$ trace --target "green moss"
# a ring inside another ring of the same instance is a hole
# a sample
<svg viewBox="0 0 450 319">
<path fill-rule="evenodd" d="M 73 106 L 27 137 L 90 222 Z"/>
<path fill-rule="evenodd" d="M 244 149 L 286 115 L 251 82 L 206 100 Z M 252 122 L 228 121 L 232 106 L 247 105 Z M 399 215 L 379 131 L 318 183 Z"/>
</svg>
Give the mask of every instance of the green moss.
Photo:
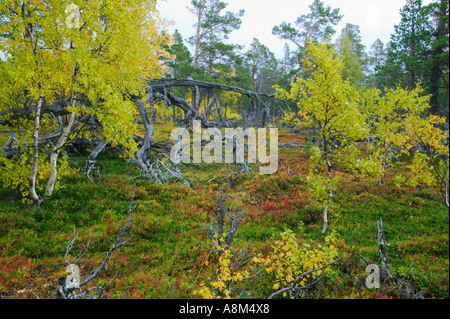
<svg viewBox="0 0 450 319">
<path fill-rule="evenodd" d="M 231 183 L 229 209 L 239 206 L 246 212 L 240 231 L 243 236 L 237 248 L 250 244 L 250 252 L 263 254 L 287 227 L 295 231 L 300 240 L 323 242 L 322 225 L 322 210 L 313 205 L 306 188 L 307 152 L 301 149 L 288 149 L 281 152 L 282 160 L 289 166 L 291 174 L 281 169 L 275 174 L 266 176 L 258 174 L 256 166 L 251 173 L 231 175 L 240 168 L 233 165 L 205 165 L 201 167 L 184 163 L 181 167 L 193 187 L 187 188 L 177 184 L 160 186 L 147 181 L 132 179 L 140 174 L 134 165 L 114 156 L 105 156 L 98 159 L 102 182 L 95 184 L 80 173 L 66 177 L 60 182 L 63 187 L 41 205 L 41 210 L 21 202 L 13 190 L 0 189 L 0 273 L 0 295 L 13 295 L 25 285 L 44 295 L 52 290 L 58 273 L 64 270 L 62 258 L 75 230 L 80 234 L 77 243 L 86 244 L 91 233 L 91 246 L 83 261 L 87 264 L 84 271 L 100 262 L 125 221 L 133 184 L 137 185 L 135 201 L 141 203 L 133 215 L 129 235 L 133 236 L 129 244 L 116 252 L 111 260 L 109 269 L 98 279 L 107 281 L 119 272 L 111 287 L 111 297 L 119 298 L 191 298 L 200 281 L 209 275 L 204 266 L 208 253 L 199 243 L 207 243 L 207 238 L 200 225 L 210 222 L 216 208 L 216 196 L 220 191 L 222 182 L 228 178 Z M 337 266 L 332 279 L 328 278 L 317 288 L 323 298 L 359 298 L 354 278 L 364 276 L 365 263 L 358 255 L 362 255 L 376 262 L 378 258 L 376 221 L 382 217 L 389 246 L 390 261 L 393 272 L 400 275 L 408 270 L 411 260 L 414 264 L 410 282 L 417 289 L 427 291 L 427 297 L 449 298 L 449 214 L 441 198 L 435 190 L 419 190 L 378 184 L 376 180 L 347 180 L 340 183 L 335 195 L 336 207 L 330 211 L 330 227 L 338 232 L 343 243 L 341 253 L 346 256 L 345 262 Z M 250 298 L 265 298 L 271 293 L 274 278 L 262 272 L 260 277 L 249 286 Z M 23 265 L 32 260 L 25 274 L 4 275 L 11 265 Z M 85 156 L 70 158 L 82 168 Z M 42 288 L 45 280 L 49 288 Z M 368 291 L 363 296 L 370 297 Z"/>
</svg>

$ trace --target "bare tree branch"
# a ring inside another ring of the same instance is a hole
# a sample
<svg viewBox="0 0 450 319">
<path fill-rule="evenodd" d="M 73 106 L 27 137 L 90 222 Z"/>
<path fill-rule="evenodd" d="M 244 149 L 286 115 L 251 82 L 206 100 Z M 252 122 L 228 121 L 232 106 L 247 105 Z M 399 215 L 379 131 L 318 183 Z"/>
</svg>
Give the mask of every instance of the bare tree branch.
<svg viewBox="0 0 450 319">
<path fill-rule="evenodd" d="M 342 257 L 339 257 L 339 258 L 322 266 L 322 267 L 312 269 L 312 270 L 305 272 L 304 272 L 298 276 L 291 286 L 283 288 L 277 291 L 268 297 L 267 299 L 272 299 L 277 296 L 281 294 L 292 290 L 303 289 L 307 289 L 309 288 L 319 281 L 325 273 L 325 272 L 314 281 L 306 286 L 298 286 L 298 284 L 302 278 L 310 274 L 326 268 L 331 265 L 336 263 L 342 259 Z"/>
</svg>

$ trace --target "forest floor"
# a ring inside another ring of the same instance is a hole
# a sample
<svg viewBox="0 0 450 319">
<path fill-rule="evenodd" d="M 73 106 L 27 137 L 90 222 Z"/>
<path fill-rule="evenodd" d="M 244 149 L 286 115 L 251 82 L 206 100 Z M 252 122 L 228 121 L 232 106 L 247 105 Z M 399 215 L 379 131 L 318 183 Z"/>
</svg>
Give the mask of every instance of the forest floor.
<svg viewBox="0 0 450 319">
<path fill-rule="evenodd" d="M 198 290 L 201 282 L 207 281 L 215 266 L 213 262 L 204 264 L 210 258 L 209 251 L 199 243 L 207 244 L 207 236 L 200 226 L 211 222 L 216 209 L 216 196 L 221 192 L 222 182 L 230 181 L 229 199 L 227 203 L 230 209 L 240 206 L 245 212 L 239 233 L 243 236 L 237 248 L 241 248 L 249 244 L 249 253 L 266 255 L 271 246 L 286 229 L 291 229 L 300 241 L 322 244 L 325 237 L 322 233 L 322 210 L 316 207 L 307 190 L 308 163 L 309 153 L 307 148 L 279 148 L 279 156 L 284 165 L 279 167 L 276 174 L 262 176 L 255 165 L 250 173 L 233 174 L 241 168 L 231 164 L 179 165 L 192 187 L 186 187 L 177 183 L 160 185 L 133 178 L 140 175 L 135 165 L 111 154 L 99 157 L 97 162 L 101 176 L 92 182 L 80 172 L 60 179 L 61 187 L 52 198 L 42 203 L 41 210 L 21 201 L 16 192 L 8 189 L 0 189 L 0 298 L 34 298 L 30 289 L 42 298 L 53 298 L 57 279 L 65 274 L 64 254 L 67 246 L 74 236 L 74 230 L 79 233 L 77 244 L 86 244 L 91 236 L 89 251 L 80 261 L 82 274 L 98 266 L 126 220 L 128 207 L 134 183 L 136 187 L 135 201 L 139 203 L 138 209 L 131 215 L 130 242 L 115 252 L 109 262 L 106 270 L 95 280 L 95 284 L 105 284 L 117 274 L 108 287 L 107 296 L 114 298 L 200 298 L 194 292 Z M 360 283 L 369 275 L 364 271 L 367 264 L 362 255 L 375 264 L 379 263 L 377 240 L 377 220 L 383 220 L 391 270 L 394 275 L 401 277 L 413 266 L 405 279 L 413 293 L 423 291 L 425 298 L 449 298 L 449 213 L 438 190 L 396 187 L 390 174 L 382 187 L 375 179 L 357 179 L 351 176 L 341 176 L 335 195 L 336 206 L 331 211 L 327 235 L 334 229 L 339 235 L 338 249 L 343 261 L 331 267 L 335 270 L 309 290 L 307 298 L 380 298 L 385 287 L 368 289 Z M 247 298 L 266 298 L 273 292 L 274 274 L 262 271 L 256 281 L 249 284 Z M 280 131 L 280 143 L 293 142 L 305 145 L 305 137 Z M 71 162 L 83 168 L 87 154 L 71 155 Z M 399 289 L 384 298 L 402 298 Z"/>
</svg>

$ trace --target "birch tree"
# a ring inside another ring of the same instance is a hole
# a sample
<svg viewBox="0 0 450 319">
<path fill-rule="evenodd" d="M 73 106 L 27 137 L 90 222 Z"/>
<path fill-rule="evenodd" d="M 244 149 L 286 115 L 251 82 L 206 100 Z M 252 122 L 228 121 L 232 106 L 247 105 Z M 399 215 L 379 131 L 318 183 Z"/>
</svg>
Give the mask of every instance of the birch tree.
<svg viewBox="0 0 450 319">
<path fill-rule="evenodd" d="M 0 69 L 3 84 L 0 90 L 0 123 L 12 132 L 25 130 L 26 134 L 16 134 L 20 150 L 15 158 L 0 157 L 0 174 L 4 183 L 25 184 L 25 174 L 14 176 L 14 171 L 28 170 L 28 189 L 22 188 L 22 194 L 38 204 L 43 198 L 39 191 L 45 188 L 44 197 L 52 196 L 57 178 L 58 155 L 70 139 L 75 126 L 82 127 L 81 118 L 89 118 L 99 123 L 101 136 L 113 145 L 120 143 L 125 147 L 128 156 L 132 156 L 137 148 L 132 136 L 136 108 L 125 92 L 138 95 L 143 83 L 140 79 L 161 76 L 163 68 L 159 60 L 168 54 L 162 47 L 171 41 L 165 30 L 165 24 L 155 7 L 155 1 L 130 0 L 106 2 L 102 0 L 88 1 L 75 0 L 70 5 L 64 0 L 38 1 L 25 1 L 7 0 L 0 3 L 0 14 L 4 23 L 0 24 L 0 33 L 9 35 L 0 39 L 0 50 L 5 53 L 6 61 Z M 45 172 L 37 172 L 45 159 L 44 147 L 51 157 Z M 22 111 L 26 116 L 13 117 Z M 46 140 L 44 135 L 52 133 L 51 137 Z M 42 185 L 47 180 L 46 187 Z"/>
<path fill-rule="evenodd" d="M 365 135 L 366 130 L 362 115 L 358 112 L 357 101 L 358 94 L 348 81 L 343 80 L 341 74 L 344 65 L 327 42 L 316 44 L 309 42 L 306 53 L 306 57 L 303 61 L 306 71 L 311 73 L 311 77 L 304 79 L 298 78 L 291 85 L 290 92 L 276 86 L 277 96 L 295 102 L 299 109 L 298 114 L 301 119 L 298 126 L 304 128 L 312 128 L 319 142 L 319 146 L 312 149 L 311 161 L 313 165 L 309 177 L 310 192 L 323 208 L 323 233 L 327 230 L 328 222 L 328 213 L 333 204 L 333 196 L 336 185 L 335 170 L 342 168 L 347 169 L 351 167 L 351 162 L 356 163 L 356 158 L 359 153 L 353 142 Z"/>
</svg>

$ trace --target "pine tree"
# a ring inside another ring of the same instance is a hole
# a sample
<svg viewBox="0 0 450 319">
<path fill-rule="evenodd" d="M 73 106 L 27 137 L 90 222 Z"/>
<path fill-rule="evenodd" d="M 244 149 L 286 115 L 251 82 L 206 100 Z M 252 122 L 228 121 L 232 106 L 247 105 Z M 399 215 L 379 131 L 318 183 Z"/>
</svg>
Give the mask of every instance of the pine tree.
<svg viewBox="0 0 450 319">
<path fill-rule="evenodd" d="M 323 1 L 315 0 L 309 7 L 311 11 L 307 14 L 302 15 L 296 19 L 294 28 L 290 23 L 284 22 L 272 29 L 272 33 L 283 40 L 289 40 L 297 46 L 298 50 L 296 53 L 298 58 L 298 63 L 300 67 L 300 71 L 302 78 L 304 75 L 304 67 L 302 61 L 307 45 L 311 41 L 320 41 L 330 38 L 335 32 L 333 26 L 337 25 L 343 16 L 339 14 L 339 9 L 333 9 L 329 6 L 324 5 Z"/>
<path fill-rule="evenodd" d="M 241 24 L 241 19 L 245 10 L 240 10 L 235 13 L 229 11 L 223 12 L 227 8 L 227 3 L 219 0 L 192 0 L 190 10 L 197 18 L 195 36 L 189 39 L 190 44 L 194 45 L 194 68 L 204 68 L 206 75 L 218 77 L 221 71 L 230 72 L 229 65 L 233 63 L 235 51 L 239 46 L 223 42 L 228 39 L 228 35 L 233 31 L 239 29 Z"/>
<path fill-rule="evenodd" d="M 378 66 L 377 70 L 379 86 L 384 89 L 385 88 L 393 88 L 401 85 L 402 81 L 404 78 L 404 72 L 402 68 L 402 63 L 397 59 L 392 47 L 392 43 L 391 41 L 386 44 L 384 51 L 384 63 L 380 66 Z"/>
<path fill-rule="evenodd" d="M 258 39 L 253 39 L 253 40 L 250 46 L 250 50 L 246 53 L 246 57 L 247 65 L 249 69 L 251 75 L 252 81 L 250 89 L 254 91 L 261 92 L 268 92 L 276 82 L 277 76 L 276 72 L 277 70 L 277 61 L 273 53 L 264 45 L 260 43 Z"/>
<path fill-rule="evenodd" d="M 440 113 L 447 116 L 448 121 L 449 89 L 449 0 L 441 0 L 438 2 L 430 4 L 427 8 L 429 11 L 433 22 L 434 28 L 432 36 L 431 51 L 430 58 L 427 65 L 429 66 L 430 70 L 430 85 L 429 83 L 431 97 L 430 102 L 430 111 L 432 114 L 436 114 Z"/>
<path fill-rule="evenodd" d="M 399 24 L 395 26 L 395 32 L 391 35 L 392 49 L 391 55 L 393 60 L 400 66 L 403 72 L 403 76 L 400 83 L 412 90 L 419 81 L 424 82 L 426 74 L 425 65 L 429 55 L 428 52 L 432 35 L 430 23 L 426 11 L 422 6 L 422 0 L 407 0 L 406 5 L 400 10 L 401 20 Z"/>
<path fill-rule="evenodd" d="M 344 64 L 344 68 L 342 72 L 342 75 L 345 80 L 349 80 L 352 84 L 361 85 L 364 78 L 364 72 L 367 68 L 367 56 L 365 52 L 365 48 L 362 44 L 359 28 L 359 26 L 348 24 L 343 28 L 341 33 L 336 42 L 336 50 Z"/>
<path fill-rule="evenodd" d="M 369 84 L 376 89 L 379 85 L 379 77 L 380 67 L 384 65 L 385 61 L 385 56 L 384 45 L 380 39 L 377 39 L 371 46 L 369 54 L 369 58 L 370 76 Z"/>
<path fill-rule="evenodd" d="M 174 78 L 179 79 L 187 78 L 192 75 L 194 71 L 193 62 L 193 58 L 189 50 L 184 43 L 182 36 L 176 29 L 173 36 L 174 42 L 168 49 L 168 51 L 174 58 L 168 61 L 169 71 L 169 75 Z"/>
</svg>

